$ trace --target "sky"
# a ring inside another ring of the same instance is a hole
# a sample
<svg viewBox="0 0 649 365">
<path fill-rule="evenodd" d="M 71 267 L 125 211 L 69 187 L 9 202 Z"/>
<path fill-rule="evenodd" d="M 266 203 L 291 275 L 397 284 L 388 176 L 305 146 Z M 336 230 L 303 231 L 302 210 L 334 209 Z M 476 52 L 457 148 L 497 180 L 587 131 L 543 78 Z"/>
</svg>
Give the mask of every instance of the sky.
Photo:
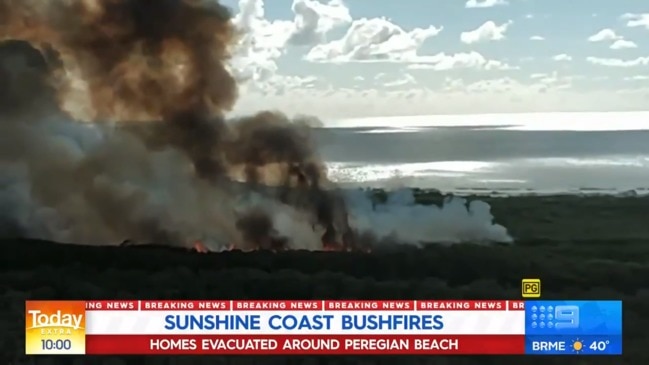
<svg viewBox="0 0 649 365">
<path fill-rule="evenodd" d="M 230 63 L 233 74 L 240 80 L 240 98 L 232 114 L 249 113 L 266 109 L 278 109 L 290 115 L 301 114 L 313 115 L 325 120 L 386 116 L 574 111 L 630 111 L 649 110 L 649 3 L 644 0 L 272 0 L 220 0 L 235 13 L 234 23 L 242 32 Z"/>
</svg>

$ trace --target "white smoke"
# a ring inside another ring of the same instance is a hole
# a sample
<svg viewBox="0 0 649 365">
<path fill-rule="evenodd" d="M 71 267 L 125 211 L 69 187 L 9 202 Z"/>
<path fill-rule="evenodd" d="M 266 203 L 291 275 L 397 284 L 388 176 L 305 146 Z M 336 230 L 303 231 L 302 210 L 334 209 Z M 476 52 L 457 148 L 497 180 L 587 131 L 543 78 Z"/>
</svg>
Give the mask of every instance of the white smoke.
<svg viewBox="0 0 649 365">
<path fill-rule="evenodd" d="M 346 196 L 350 212 L 350 224 L 359 232 L 370 231 L 380 239 L 390 239 L 395 242 L 415 244 L 433 243 L 490 242 L 510 243 L 513 241 L 505 227 L 494 223 L 494 218 L 487 203 L 482 201 L 476 200 L 469 202 L 465 199 L 458 197 L 447 197 L 442 206 L 416 204 L 412 189 L 403 188 L 388 192 L 386 203 L 377 204 L 369 196 L 369 192 L 360 189 L 348 191 Z"/>
<path fill-rule="evenodd" d="M 292 249 L 296 249 L 317 250 L 322 248 L 322 243 L 321 238 L 324 233 L 324 229 L 314 221 L 309 221 L 309 216 L 291 206 L 270 198 L 262 194 L 255 192 L 248 192 L 241 195 L 236 204 L 235 210 L 237 215 L 243 215 L 252 210 L 260 210 L 271 218 L 273 227 L 278 236 L 290 238 L 287 248 Z"/>
<path fill-rule="evenodd" d="M 0 225 L 3 229 L 1 235 L 18 235 L 66 242 L 107 244 L 120 242 L 125 239 L 149 240 L 147 231 L 155 230 L 192 239 L 198 236 L 208 236 L 220 242 L 225 241 L 226 236 L 236 236 L 228 195 L 211 185 L 196 178 L 190 161 L 179 151 L 172 149 L 149 152 L 140 140 L 111 126 L 76 122 L 62 117 L 31 120 L 27 123 L 6 119 L 0 121 L 0 134 L 14 137 L 17 141 L 7 141 L 0 148 L 0 203 L 3 208 L 0 214 Z M 141 232 L 141 237 L 124 237 L 119 232 Z"/>
</svg>

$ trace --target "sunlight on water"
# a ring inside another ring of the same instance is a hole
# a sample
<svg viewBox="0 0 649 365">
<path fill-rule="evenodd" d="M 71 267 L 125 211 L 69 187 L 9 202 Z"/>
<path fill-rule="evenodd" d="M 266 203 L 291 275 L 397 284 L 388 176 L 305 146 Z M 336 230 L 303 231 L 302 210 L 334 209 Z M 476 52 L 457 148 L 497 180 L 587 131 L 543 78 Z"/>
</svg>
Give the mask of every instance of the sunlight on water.
<svg viewBox="0 0 649 365">
<path fill-rule="evenodd" d="M 494 191 L 517 189 L 524 191 L 572 191 L 597 190 L 624 191 L 649 188 L 649 145 L 645 142 L 649 136 L 649 112 L 610 112 L 606 113 L 546 113 L 522 114 L 441 115 L 412 116 L 339 120 L 330 124 L 340 128 L 324 150 L 329 169 L 329 176 L 338 183 L 368 186 L 380 186 L 397 182 L 404 185 L 448 190 L 473 188 Z"/>
<path fill-rule="evenodd" d="M 502 129 L 532 131 L 580 131 L 649 130 L 649 111 L 635 112 L 580 113 L 576 112 L 566 113 L 527 113 L 456 115 L 432 115 L 379 117 L 344 119 L 326 122 L 326 126 L 340 128 L 370 127 L 383 128 L 375 130 L 371 133 L 404 132 L 411 132 L 417 128 L 452 127 L 492 127 L 496 129 Z"/>
<path fill-rule="evenodd" d="M 391 179 L 402 176 L 415 177 L 425 177 L 429 176 L 444 177 L 461 177 L 471 173 L 482 172 L 495 168 L 496 163 L 479 161 L 436 161 L 438 162 L 394 164 L 370 164 L 347 162 L 331 162 L 327 164 L 330 178 L 339 182 L 358 182 L 377 181 Z"/>
<path fill-rule="evenodd" d="M 414 133 L 418 132 L 422 130 L 422 128 L 412 127 L 408 127 L 400 128 L 402 127 L 398 127 L 394 128 L 380 128 L 363 131 L 358 132 L 358 133 L 365 134 L 384 134 L 391 133 L 389 134 L 398 133 Z"/>
<path fill-rule="evenodd" d="M 645 190 L 649 179 L 649 157 L 615 159 L 537 158 L 515 159 L 497 162 L 465 161 L 448 161 L 425 163 L 387 164 L 367 164 L 334 162 L 328 164 L 330 178 L 340 184 L 353 186 L 392 187 L 407 186 L 425 188 L 435 188 L 443 191 L 468 192 L 474 189 L 505 192 L 509 194 L 517 194 L 511 189 L 518 189 L 522 193 L 558 193 L 562 192 L 583 194 L 587 189 L 597 193 L 618 193 L 636 189 Z"/>
<path fill-rule="evenodd" d="M 603 167 L 610 166 L 639 167 L 649 167 L 649 157 L 644 157 L 640 156 L 635 158 L 625 157 L 612 158 L 608 159 L 602 158 L 549 158 L 527 159 L 526 161 L 528 162 L 547 165 L 562 166 L 568 165 L 575 166 L 599 166 Z"/>
</svg>

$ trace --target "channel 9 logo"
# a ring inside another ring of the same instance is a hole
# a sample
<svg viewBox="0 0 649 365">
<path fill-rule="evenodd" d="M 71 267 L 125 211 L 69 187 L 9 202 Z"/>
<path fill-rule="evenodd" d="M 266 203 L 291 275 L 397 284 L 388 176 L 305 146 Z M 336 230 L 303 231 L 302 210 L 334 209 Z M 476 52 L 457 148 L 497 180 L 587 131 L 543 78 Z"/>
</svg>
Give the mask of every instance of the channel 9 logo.
<svg viewBox="0 0 649 365">
<path fill-rule="evenodd" d="M 85 333 L 86 321 L 84 301 L 26 301 L 25 310 L 25 350 L 27 355 L 61 354 L 66 355 L 85 354 Z"/>
<path fill-rule="evenodd" d="M 522 298 L 540 298 L 541 294 L 541 279 L 522 279 Z"/>
<path fill-rule="evenodd" d="M 556 321 L 555 328 L 558 329 L 571 329 L 579 327 L 579 318 L 580 316 L 579 307 L 574 305 L 561 305 L 555 307 L 555 314 L 554 316 Z"/>
<path fill-rule="evenodd" d="M 554 308 L 551 304 L 546 307 L 545 305 L 534 305 L 530 308 L 531 312 L 530 318 L 531 322 L 530 324 L 532 328 L 551 329 L 553 328 L 558 330 L 579 328 L 580 320 L 580 310 L 578 306 L 574 305 L 558 305 Z"/>
</svg>

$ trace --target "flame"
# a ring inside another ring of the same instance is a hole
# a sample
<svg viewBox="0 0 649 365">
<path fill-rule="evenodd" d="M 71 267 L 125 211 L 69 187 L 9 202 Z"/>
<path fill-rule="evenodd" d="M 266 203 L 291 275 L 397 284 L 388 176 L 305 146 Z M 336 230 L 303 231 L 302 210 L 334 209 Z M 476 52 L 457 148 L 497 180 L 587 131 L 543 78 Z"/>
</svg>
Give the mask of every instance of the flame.
<svg viewBox="0 0 649 365">
<path fill-rule="evenodd" d="M 328 252 L 348 252 L 359 251 L 367 253 L 373 252 L 370 248 L 358 249 L 354 249 L 345 245 L 337 243 L 323 243 L 323 248 L 319 251 Z M 213 252 L 201 241 L 196 239 L 191 246 L 193 250 L 199 253 L 206 253 Z M 246 248 L 242 249 L 238 248 L 233 242 L 226 247 L 223 251 L 227 251 L 240 250 L 243 252 L 251 252 L 259 250 L 259 248 Z M 269 250 L 273 252 L 279 252 L 287 250 L 283 248 L 276 248 Z"/>
<path fill-rule="evenodd" d="M 343 246 L 336 243 L 323 243 L 322 251 L 330 252 L 343 251 Z"/>
<path fill-rule="evenodd" d="M 330 252 L 348 252 L 359 251 L 366 252 L 370 252 L 372 251 L 368 248 L 364 248 L 366 249 L 359 248 L 355 249 L 347 245 L 336 243 L 323 243 L 323 247 L 321 251 Z"/>
<path fill-rule="evenodd" d="M 204 244 L 202 241 L 198 240 L 196 241 L 195 241 L 192 247 L 196 252 L 201 253 L 209 253 L 210 251 Z"/>
</svg>

